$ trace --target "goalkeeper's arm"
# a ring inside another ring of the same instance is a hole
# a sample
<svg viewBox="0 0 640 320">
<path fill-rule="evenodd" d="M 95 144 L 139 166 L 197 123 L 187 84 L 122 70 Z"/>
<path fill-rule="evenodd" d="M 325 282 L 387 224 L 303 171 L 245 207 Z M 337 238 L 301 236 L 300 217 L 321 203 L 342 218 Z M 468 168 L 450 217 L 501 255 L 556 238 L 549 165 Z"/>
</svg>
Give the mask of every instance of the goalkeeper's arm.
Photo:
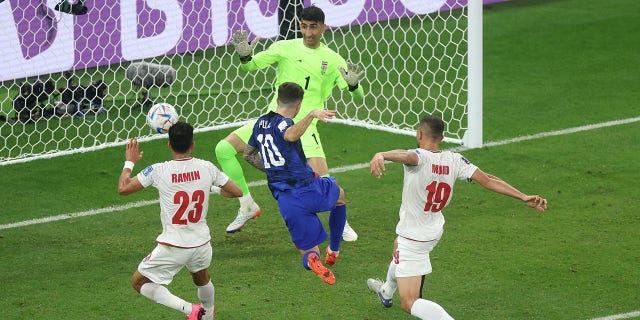
<svg viewBox="0 0 640 320">
<path fill-rule="evenodd" d="M 244 30 L 239 30 L 232 35 L 230 42 L 233 46 L 240 59 L 241 63 L 244 64 L 252 60 L 253 51 L 259 39 L 256 37 L 250 44 L 248 40 L 248 33 Z"/>
<path fill-rule="evenodd" d="M 339 70 L 343 78 L 348 85 L 348 89 L 354 100 L 361 101 L 364 96 L 364 92 L 362 88 L 359 84 L 364 76 L 364 71 L 362 67 L 358 65 L 351 62 L 347 62 L 347 67 L 346 71 L 343 67 L 339 67 Z"/>
</svg>

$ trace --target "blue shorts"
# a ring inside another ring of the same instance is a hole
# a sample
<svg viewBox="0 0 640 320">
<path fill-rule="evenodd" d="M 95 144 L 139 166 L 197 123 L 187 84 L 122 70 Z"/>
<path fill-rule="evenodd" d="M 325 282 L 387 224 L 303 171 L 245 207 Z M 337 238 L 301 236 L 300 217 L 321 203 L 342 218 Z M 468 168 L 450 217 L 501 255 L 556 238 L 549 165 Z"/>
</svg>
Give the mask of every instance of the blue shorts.
<svg viewBox="0 0 640 320">
<path fill-rule="evenodd" d="M 290 233 L 292 241 L 298 249 L 307 250 L 312 248 L 326 240 L 328 236 L 317 213 L 329 211 L 334 209 L 340 194 L 340 188 L 336 182 L 334 177 L 321 177 L 314 179 L 313 184 L 300 188 L 277 193 L 278 207 Z"/>
</svg>

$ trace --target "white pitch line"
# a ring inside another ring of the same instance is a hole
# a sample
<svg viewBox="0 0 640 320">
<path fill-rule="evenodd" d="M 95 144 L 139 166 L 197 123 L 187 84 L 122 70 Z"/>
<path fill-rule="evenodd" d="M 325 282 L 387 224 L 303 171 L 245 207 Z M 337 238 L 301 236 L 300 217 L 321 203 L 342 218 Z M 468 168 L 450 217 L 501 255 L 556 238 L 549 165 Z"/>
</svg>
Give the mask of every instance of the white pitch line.
<svg viewBox="0 0 640 320">
<path fill-rule="evenodd" d="M 611 121 L 595 124 L 571 128 L 555 131 L 546 132 L 518 137 L 516 138 L 499 141 L 483 143 L 483 147 L 487 147 L 504 145 L 517 142 L 541 138 L 552 136 L 562 135 L 597 129 L 613 126 L 627 124 L 636 122 L 640 121 L 640 117 Z"/>
<path fill-rule="evenodd" d="M 20 227 L 80 217 L 95 215 L 105 213 L 121 211 L 129 209 L 136 208 L 156 203 L 157 201 L 141 201 L 119 206 L 115 206 L 79 212 L 23 221 L 19 222 L 0 225 L 0 230 Z M 578 132 L 631 123 L 640 121 L 640 117 L 631 118 L 577 127 L 555 131 L 539 133 L 532 135 L 528 135 L 510 139 L 484 143 L 485 147 L 497 146 L 529 140 L 553 136 L 569 134 Z M 368 163 L 359 164 L 332 168 L 331 171 L 336 173 L 341 172 L 345 172 L 369 167 Z M 256 186 L 266 185 L 266 180 L 260 180 L 247 183 L 249 187 Z M 462 146 L 450 149 L 457 152 L 468 149 Z M 603 319 L 609 320 L 607 317 Z"/>
<path fill-rule="evenodd" d="M 141 201 L 118 206 L 112 206 L 104 208 L 91 210 L 86 211 L 47 217 L 43 218 L 27 220 L 19 222 L 0 225 L 0 230 L 21 227 L 50 222 L 94 215 L 113 212 L 122 211 L 134 208 L 150 205 L 158 202 L 158 200 L 151 201 Z"/>
<path fill-rule="evenodd" d="M 631 318 L 640 317 L 640 311 L 634 311 L 629 313 L 613 315 L 599 318 L 594 318 L 589 320 L 611 320 L 626 319 Z"/>
</svg>

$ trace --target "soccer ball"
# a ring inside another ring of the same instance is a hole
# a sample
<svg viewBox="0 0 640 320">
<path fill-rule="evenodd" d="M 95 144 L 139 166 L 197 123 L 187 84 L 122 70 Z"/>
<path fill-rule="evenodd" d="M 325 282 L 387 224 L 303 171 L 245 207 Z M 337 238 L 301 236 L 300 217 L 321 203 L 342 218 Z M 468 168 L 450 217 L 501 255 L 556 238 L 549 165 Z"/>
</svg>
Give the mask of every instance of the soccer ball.
<svg viewBox="0 0 640 320">
<path fill-rule="evenodd" d="M 169 128 L 179 120 L 179 116 L 175 108 L 171 105 L 167 103 L 157 103 L 151 107 L 147 115 L 146 119 L 147 123 L 153 131 L 160 133 L 164 133 L 168 132 Z"/>
</svg>

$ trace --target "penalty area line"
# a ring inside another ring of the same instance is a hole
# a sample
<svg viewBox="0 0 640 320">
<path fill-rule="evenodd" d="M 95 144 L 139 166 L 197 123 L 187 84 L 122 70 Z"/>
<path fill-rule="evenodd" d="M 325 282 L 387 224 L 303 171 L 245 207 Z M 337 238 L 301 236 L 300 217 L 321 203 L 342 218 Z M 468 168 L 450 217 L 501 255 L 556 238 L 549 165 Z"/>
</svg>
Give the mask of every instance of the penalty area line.
<svg viewBox="0 0 640 320">
<path fill-rule="evenodd" d="M 19 222 L 6 224 L 0 224 L 0 230 L 15 228 L 56 221 L 101 214 L 103 213 L 116 212 L 149 205 L 159 202 L 156 200 L 151 201 L 141 201 L 118 206 L 113 206 L 80 212 L 47 217 L 43 218 L 27 220 Z M 640 117 L 630 118 L 588 125 L 560 130 L 529 135 L 498 141 L 486 142 L 483 147 L 499 146 L 529 140 L 543 138 L 551 136 L 564 135 L 607 127 L 632 123 L 640 121 Z M 368 163 L 358 164 L 332 168 L 331 173 L 345 172 L 369 167 Z M 266 180 L 260 180 L 247 183 L 249 187 L 260 186 L 267 184 Z M 615 316 L 610 316 L 613 317 L 597 318 L 591 320 L 606 320 L 625 319 L 625 317 L 621 318 L 615 318 Z M 635 311 L 630 313 L 621 316 L 632 315 L 628 317 L 635 317 L 640 316 L 640 311 Z M 458 152 L 468 149 L 463 147 L 459 147 L 448 150 Z"/>
<path fill-rule="evenodd" d="M 153 204 L 158 202 L 158 200 L 154 200 L 150 201 L 140 201 L 123 205 L 117 206 L 111 206 L 109 207 L 91 210 L 73 213 L 47 217 L 44 218 L 32 219 L 14 223 L 4 224 L 0 224 L 0 230 L 28 226 L 38 224 L 51 222 L 75 218 L 96 215 L 104 213 L 109 213 L 127 210 L 129 209 L 141 207 Z"/>
</svg>

